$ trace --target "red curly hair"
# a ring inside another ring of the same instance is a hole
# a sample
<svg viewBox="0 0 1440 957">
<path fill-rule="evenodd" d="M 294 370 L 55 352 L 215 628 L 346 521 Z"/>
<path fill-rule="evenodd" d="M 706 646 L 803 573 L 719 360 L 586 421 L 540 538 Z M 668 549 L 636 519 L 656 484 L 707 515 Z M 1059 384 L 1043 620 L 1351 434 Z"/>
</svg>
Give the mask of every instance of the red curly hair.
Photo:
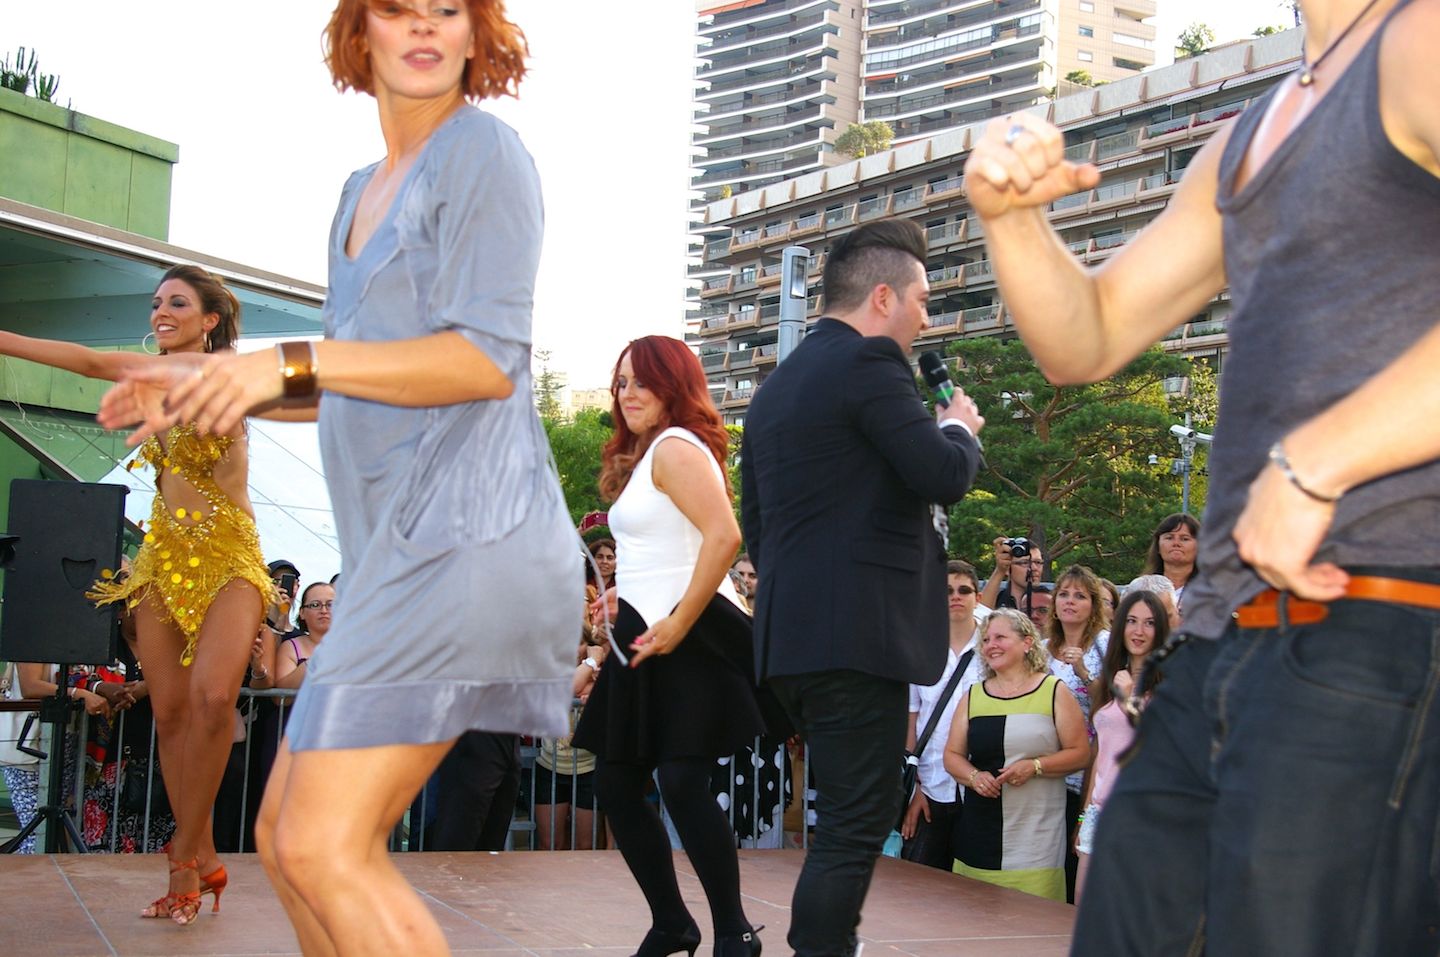
<svg viewBox="0 0 1440 957">
<path fill-rule="evenodd" d="M 505 95 L 518 96 L 518 83 L 526 72 L 525 58 L 528 54 L 528 45 L 521 29 L 506 18 L 503 0 L 464 0 L 472 24 L 476 53 L 469 61 L 461 81 L 462 92 L 467 99 L 485 99 Z M 339 0 L 324 33 L 325 60 L 336 88 L 343 92 L 351 89 L 374 95 L 374 83 L 365 36 L 367 11 L 383 6 L 408 7 L 409 3 L 382 2 L 378 0 Z"/>
<path fill-rule="evenodd" d="M 688 429 L 706 444 L 724 473 L 728 446 L 728 434 L 709 394 L 706 377 L 697 356 L 680 340 L 662 336 L 647 336 L 630 342 L 617 359 L 611 385 L 614 434 L 603 448 L 599 488 L 606 500 L 615 501 L 627 483 L 636 464 L 643 456 L 656 435 L 672 426 Z M 632 432 L 625 423 L 618 395 L 619 366 L 628 353 L 635 377 L 661 401 L 661 417 L 653 432 L 642 436 Z M 729 492 L 728 475 L 724 481 Z"/>
</svg>

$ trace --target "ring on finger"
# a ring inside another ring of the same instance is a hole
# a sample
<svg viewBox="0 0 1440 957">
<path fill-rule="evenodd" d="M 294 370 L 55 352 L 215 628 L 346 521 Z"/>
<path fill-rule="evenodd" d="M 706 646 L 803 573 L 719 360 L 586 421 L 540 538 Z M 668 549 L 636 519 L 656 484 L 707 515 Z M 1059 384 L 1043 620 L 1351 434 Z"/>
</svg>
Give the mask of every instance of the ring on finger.
<svg viewBox="0 0 1440 957">
<path fill-rule="evenodd" d="M 1005 135 L 1004 142 L 1007 147 L 1012 147 L 1021 135 L 1029 131 L 1022 125 L 1017 123 L 1010 126 Z"/>
</svg>

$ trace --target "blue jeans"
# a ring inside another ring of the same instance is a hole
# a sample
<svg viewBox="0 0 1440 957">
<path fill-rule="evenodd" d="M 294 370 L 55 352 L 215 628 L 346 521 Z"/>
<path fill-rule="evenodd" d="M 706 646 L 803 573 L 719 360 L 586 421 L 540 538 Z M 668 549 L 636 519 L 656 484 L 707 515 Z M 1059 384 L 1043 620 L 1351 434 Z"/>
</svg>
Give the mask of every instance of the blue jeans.
<svg viewBox="0 0 1440 957">
<path fill-rule="evenodd" d="M 1440 953 L 1440 834 L 1440 611 L 1345 599 L 1332 605 L 1324 623 L 1291 627 L 1284 617 L 1275 629 L 1231 629 L 1219 642 L 1193 641 L 1176 652 L 1141 724 L 1137 747 L 1106 804 L 1072 946 L 1073 955 L 1312 957 L 1316 955 L 1411 955 Z M 1434 578 L 1416 570 L 1384 569 L 1372 573 L 1409 578 Z"/>
<path fill-rule="evenodd" d="M 797 957 L 846 957 L 855 951 L 856 931 L 877 858 L 899 814 L 901 802 L 900 766 L 907 732 L 908 686 L 904 683 L 847 669 L 770 678 L 770 687 L 808 743 L 816 790 L 817 827 L 793 895 L 790 929 L 787 940 Z"/>
</svg>

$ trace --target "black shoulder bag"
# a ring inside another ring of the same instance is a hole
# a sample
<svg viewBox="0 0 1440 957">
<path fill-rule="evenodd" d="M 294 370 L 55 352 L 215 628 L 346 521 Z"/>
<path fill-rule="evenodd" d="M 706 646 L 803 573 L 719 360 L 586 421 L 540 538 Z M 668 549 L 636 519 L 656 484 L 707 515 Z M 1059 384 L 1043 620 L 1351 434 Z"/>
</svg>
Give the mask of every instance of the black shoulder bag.
<svg viewBox="0 0 1440 957">
<path fill-rule="evenodd" d="M 898 831 L 918 784 L 918 762 L 935 730 L 946 705 L 955 692 L 974 655 L 974 648 L 962 655 L 943 692 L 937 700 L 936 706 L 922 732 L 917 739 L 914 752 L 905 752 L 903 757 L 901 786 L 903 799 L 900 814 L 896 827 Z"/>
</svg>

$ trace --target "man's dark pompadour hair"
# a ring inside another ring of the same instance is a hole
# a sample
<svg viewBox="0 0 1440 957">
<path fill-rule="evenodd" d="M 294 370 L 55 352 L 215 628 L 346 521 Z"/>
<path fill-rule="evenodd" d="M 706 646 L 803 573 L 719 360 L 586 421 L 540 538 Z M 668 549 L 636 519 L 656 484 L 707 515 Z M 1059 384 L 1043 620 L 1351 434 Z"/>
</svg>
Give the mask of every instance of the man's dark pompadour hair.
<svg viewBox="0 0 1440 957">
<path fill-rule="evenodd" d="M 924 230 L 911 219 L 888 218 L 865 224 L 839 239 L 828 251 L 822 279 L 823 307 L 826 312 L 846 312 L 859 306 L 877 285 L 886 284 L 902 294 L 913 280 L 911 261 L 926 265 L 927 243 Z"/>
</svg>

